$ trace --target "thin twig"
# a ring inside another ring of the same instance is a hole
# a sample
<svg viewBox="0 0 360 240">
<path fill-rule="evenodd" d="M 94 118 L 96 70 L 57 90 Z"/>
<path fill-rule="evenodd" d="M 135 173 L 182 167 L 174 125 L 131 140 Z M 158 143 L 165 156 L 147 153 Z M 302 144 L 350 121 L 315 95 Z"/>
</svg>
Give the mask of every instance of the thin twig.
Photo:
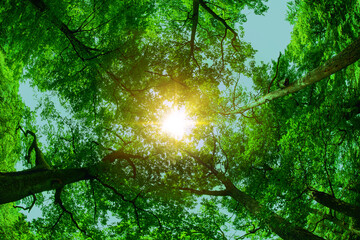
<svg viewBox="0 0 360 240">
<path fill-rule="evenodd" d="M 86 233 L 86 231 L 81 228 L 75 219 L 72 212 L 66 209 L 61 199 L 61 195 L 63 188 L 57 188 L 55 194 L 55 203 L 58 204 L 59 204 L 60 208 L 69 215 L 72 221 L 78 230 L 84 234 L 84 235 L 93 239 L 93 238 Z"/>
<path fill-rule="evenodd" d="M 34 206 L 37 199 L 36 198 L 35 194 L 32 194 L 33 198 L 33 200 L 32 204 L 28 207 L 24 208 L 26 207 L 18 206 L 12 206 L 15 208 L 20 208 L 24 210 L 28 210 L 29 213 L 33 207 Z"/>
<path fill-rule="evenodd" d="M 271 92 L 270 91 L 270 88 L 276 78 L 277 78 L 278 74 L 278 70 L 281 54 L 281 52 L 280 52 L 277 63 L 276 72 L 276 73 L 274 77 L 271 81 L 268 87 L 268 89 L 267 93 Z"/>
</svg>

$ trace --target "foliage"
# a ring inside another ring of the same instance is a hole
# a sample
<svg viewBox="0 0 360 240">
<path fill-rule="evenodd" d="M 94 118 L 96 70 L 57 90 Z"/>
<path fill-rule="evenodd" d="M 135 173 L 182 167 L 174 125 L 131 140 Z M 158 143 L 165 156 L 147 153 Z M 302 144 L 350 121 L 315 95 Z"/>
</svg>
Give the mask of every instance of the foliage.
<svg viewBox="0 0 360 240">
<path fill-rule="evenodd" d="M 249 43 L 243 41 L 242 24 L 246 21 L 245 8 L 264 15 L 266 1 L 204 0 L 148 1 L 53 1 L 31 0 L 18 2 L 6 1 L 0 9 L 0 45 L 2 49 L 0 57 L 0 112 L 1 180 L 9 176 L 2 172 L 13 172 L 16 161 L 27 166 L 24 157 L 32 140 L 16 130 L 19 126 L 37 132 L 39 147 L 54 170 L 45 171 L 83 169 L 89 177 L 65 185 L 61 178 L 51 179 L 54 186 L 51 191 L 36 193 L 36 205 L 42 209 L 44 215 L 29 223 L 9 204 L 0 206 L 0 234 L 17 239 L 82 239 L 223 239 L 251 237 L 256 240 L 278 236 L 285 239 L 358 239 L 360 235 L 360 218 L 349 215 L 332 202 L 323 201 L 315 196 L 329 196 L 332 200 L 341 201 L 358 210 L 360 206 L 359 149 L 360 125 L 359 61 L 301 91 L 287 95 L 246 111 L 235 111 L 257 98 L 278 90 L 281 82 L 287 78 L 292 83 L 340 52 L 359 37 L 359 1 L 293 1 L 289 3 L 288 19 L 294 26 L 292 40 L 286 51 L 270 64 L 259 64 L 253 61 L 254 51 Z M 185 108 L 188 116 L 197 123 L 182 140 L 176 140 L 161 132 L 161 120 L 174 107 Z M 30 112 L 18 98 L 19 83 L 26 79 L 41 92 L 41 102 L 36 109 L 39 116 L 45 123 L 35 123 L 35 112 Z M 240 74 L 253 78 L 254 90 L 247 93 L 237 78 Z M 58 98 L 65 111 L 55 107 L 54 96 Z M 33 203 L 30 197 L 18 204 L 29 206 Z"/>
<path fill-rule="evenodd" d="M 14 80 L 13 73 L 7 63 L 6 55 L 0 50 L 0 129 L 0 171 L 11 171 L 15 170 L 15 165 L 20 157 L 21 147 L 20 139 L 16 132 L 17 126 L 21 119 L 24 112 L 24 106 L 19 96 L 18 97 L 19 82 Z M 25 216 L 21 214 L 9 204 L 0 205 L 0 235 L 4 239 L 19 239 L 23 235 L 30 237 L 21 239 L 31 239 L 32 234 L 29 230 L 28 224 L 25 220 Z"/>
</svg>

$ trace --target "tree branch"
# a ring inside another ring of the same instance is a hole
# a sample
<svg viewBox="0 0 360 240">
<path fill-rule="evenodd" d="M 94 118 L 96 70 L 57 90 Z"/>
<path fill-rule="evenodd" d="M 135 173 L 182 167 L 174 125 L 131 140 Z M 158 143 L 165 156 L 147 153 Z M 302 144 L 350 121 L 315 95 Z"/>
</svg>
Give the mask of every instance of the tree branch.
<svg viewBox="0 0 360 240">
<path fill-rule="evenodd" d="M 113 187 L 106 183 L 105 183 L 98 178 L 95 178 L 97 181 L 105 187 L 108 188 L 113 191 L 116 195 L 120 196 L 122 200 L 126 202 L 130 202 L 130 200 L 125 199 L 125 196 L 119 192 Z"/>
<path fill-rule="evenodd" d="M 125 141 L 116 131 L 112 130 L 109 128 L 103 128 L 109 132 L 111 132 L 113 134 L 122 141 L 125 146 L 133 142 L 131 141 Z"/>
<path fill-rule="evenodd" d="M 256 228 L 253 228 L 255 229 L 251 230 L 247 233 L 237 238 L 236 239 L 236 240 L 241 239 L 243 239 L 247 236 L 255 233 L 261 229 L 260 227 Z"/>
<path fill-rule="evenodd" d="M 199 2 L 203 9 L 204 9 L 210 14 L 217 20 L 223 24 L 226 29 L 230 30 L 233 34 L 234 35 L 231 41 L 231 43 L 234 49 L 237 50 L 236 46 L 234 44 L 238 35 L 237 34 L 235 30 L 227 24 L 225 20 L 219 16 L 210 8 L 209 8 L 203 0 L 199 0 Z"/>
<path fill-rule="evenodd" d="M 195 41 L 196 31 L 198 23 L 199 9 L 199 0 L 193 0 L 193 7 L 192 24 L 192 28 L 190 44 L 190 56 L 194 56 Z"/>
<path fill-rule="evenodd" d="M 302 78 L 292 83 L 287 87 L 273 91 L 257 99 L 251 103 L 237 109 L 237 110 L 229 112 L 219 112 L 220 114 L 225 115 L 240 114 L 250 109 L 261 105 L 269 101 L 300 91 L 308 86 L 320 81 L 325 78 L 350 65 L 359 60 L 360 56 L 360 37 L 350 45 L 342 51 L 337 55 L 327 61 L 322 65 L 313 70 L 306 75 Z"/>
<path fill-rule="evenodd" d="M 28 210 L 29 213 L 33 207 L 34 206 L 37 199 L 36 198 L 35 194 L 32 194 L 33 198 L 33 200 L 32 204 L 28 207 L 25 208 L 21 206 L 12 206 L 15 208 L 20 208 L 24 210 Z"/>
<path fill-rule="evenodd" d="M 92 238 L 90 239 L 94 239 L 86 233 L 86 231 L 81 228 L 80 227 L 77 222 L 74 218 L 73 213 L 66 209 L 61 199 L 61 195 L 63 188 L 57 188 L 55 194 L 55 203 L 58 204 L 59 204 L 60 208 L 69 215 L 72 221 L 80 232 L 81 232 L 86 236 Z M 62 215 L 61 215 L 58 220 L 59 220 Z"/>
<path fill-rule="evenodd" d="M 207 168 L 207 169 L 211 171 L 210 172 L 216 176 L 217 176 L 218 172 L 217 170 L 210 165 L 206 163 L 199 157 L 186 150 L 184 150 L 187 154 L 197 161 L 200 165 L 202 165 Z"/>
<path fill-rule="evenodd" d="M 333 196 L 329 194 L 312 189 L 309 189 L 311 196 L 314 200 L 322 205 L 339 212 L 352 218 L 360 220 L 360 214 L 359 216 L 360 211 L 360 207 L 357 206 L 353 204 L 348 203 L 336 198 Z"/>
<path fill-rule="evenodd" d="M 267 93 L 271 92 L 270 91 L 270 88 L 275 79 L 277 78 L 278 74 L 278 69 L 281 56 L 281 52 L 280 52 L 277 63 L 276 69 L 276 73 L 274 77 L 271 81 L 268 87 L 268 89 Z"/>
<path fill-rule="evenodd" d="M 111 81 L 112 80 L 116 83 L 124 90 L 130 94 L 131 96 L 136 98 L 137 97 L 136 92 L 143 92 L 153 88 L 148 86 L 142 89 L 131 89 L 125 86 L 121 81 L 114 73 L 110 71 L 105 69 L 106 74 L 110 77 Z M 100 66 L 102 67 L 101 64 Z"/>
<path fill-rule="evenodd" d="M 224 67 L 224 61 L 225 63 L 224 58 L 224 48 L 223 43 L 227 35 L 227 29 L 225 29 L 225 32 L 223 38 L 221 40 L 221 55 L 222 63 L 222 67 Z"/>
<path fill-rule="evenodd" d="M 152 212 L 144 209 L 139 208 L 139 210 L 143 211 L 155 217 L 159 225 L 160 229 L 164 228 L 163 227 L 161 222 L 158 216 Z"/>
<path fill-rule="evenodd" d="M 30 159 L 32 151 L 35 150 L 35 157 L 36 155 L 35 162 L 35 167 L 32 169 L 39 169 L 50 170 L 51 168 L 49 164 L 46 161 L 42 152 L 38 146 L 37 142 L 37 138 L 35 133 L 29 130 L 26 131 L 26 133 L 20 125 L 19 124 L 16 130 L 16 132 L 19 128 L 24 134 L 26 138 L 28 135 L 29 134 L 33 136 L 33 141 L 30 147 L 29 147 L 27 155 L 26 154 L 25 158 L 31 165 Z"/>
<path fill-rule="evenodd" d="M 126 202 L 131 203 L 134 208 L 134 212 L 137 224 L 140 229 L 141 229 L 141 227 L 139 217 L 138 209 L 145 212 L 149 213 L 156 217 L 157 220 L 160 226 L 161 229 L 162 227 L 162 225 L 160 221 L 156 215 L 148 211 L 143 209 L 136 206 L 136 199 L 140 196 L 141 192 L 140 192 L 136 195 L 134 199 L 130 200 L 126 199 L 124 195 L 119 192 L 113 187 L 103 182 L 98 178 L 96 178 L 97 181 L 105 187 L 108 188 L 113 191 L 116 195 L 120 196 L 123 201 Z"/>
<path fill-rule="evenodd" d="M 104 162 L 112 163 L 113 162 L 117 159 L 122 159 L 128 162 L 128 163 L 132 168 L 133 172 L 133 176 L 132 176 L 135 180 L 136 176 L 136 168 L 135 164 L 130 160 L 134 158 L 140 159 L 138 158 L 141 158 L 142 160 L 143 157 L 139 155 L 134 155 L 125 153 L 121 150 L 116 150 L 118 151 L 114 151 L 104 157 L 102 160 Z"/>
<path fill-rule="evenodd" d="M 325 220 L 325 218 L 323 218 L 321 219 L 315 223 L 314 229 L 309 232 L 314 232 L 316 229 L 319 223 Z"/>
<path fill-rule="evenodd" d="M 52 230 L 56 227 L 64 213 L 64 211 L 62 211 L 54 225 L 51 227 Z"/>
</svg>

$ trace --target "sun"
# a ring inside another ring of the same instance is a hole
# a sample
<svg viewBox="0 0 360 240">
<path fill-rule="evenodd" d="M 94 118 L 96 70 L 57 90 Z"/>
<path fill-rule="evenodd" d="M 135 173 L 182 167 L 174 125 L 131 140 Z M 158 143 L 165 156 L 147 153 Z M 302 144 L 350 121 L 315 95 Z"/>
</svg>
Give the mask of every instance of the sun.
<svg viewBox="0 0 360 240">
<path fill-rule="evenodd" d="M 171 135 L 173 137 L 178 140 L 182 139 L 189 125 L 191 125 L 191 121 L 187 119 L 186 112 L 185 114 L 185 109 L 180 109 L 180 110 L 175 108 L 165 117 L 163 122 L 162 125 L 162 130 L 167 133 Z"/>
</svg>

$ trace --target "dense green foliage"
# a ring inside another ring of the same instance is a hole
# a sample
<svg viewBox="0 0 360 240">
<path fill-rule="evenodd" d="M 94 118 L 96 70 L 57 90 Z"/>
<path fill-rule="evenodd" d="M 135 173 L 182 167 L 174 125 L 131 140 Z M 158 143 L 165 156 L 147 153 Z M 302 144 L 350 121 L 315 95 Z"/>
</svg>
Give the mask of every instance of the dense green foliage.
<svg viewBox="0 0 360 240">
<path fill-rule="evenodd" d="M 19 134 L 16 134 L 16 129 L 21 119 L 21 116 L 24 115 L 24 106 L 18 94 L 19 82 L 14 80 L 15 71 L 10 71 L 11 67 L 6 64 L 7 60 L 6 57 L 2 51 L 0 51 L 0 124 L 0 171 L 13 171 L 15 170 L 14 166 L 20 157 L 21 145 Z M 21 235 L 29 236 L 30 239 L 33 234 L 30 234 L 28 225 L 24 220 L 24 216 L 23 216 L 9 204 L 0 205 L 0 236 L 6 236 L 2 239 L 20 239 Z M 27 239 L 25 237 L 21 239 Z"/>
<path fill-rule="evenodd" d="M 289 0 L 288 20 L 294 25 L 291 42 L 282 55 L 270 64 L 256 63 L 253 59 L 255 50 L 243 40 L 242 24 L 246 21 L 245 9 L 261 15 L 267 11 L 265 0 L 236 1 L 226 0 L 122 1 L 6 1 L 0 8 L 0 173 L 0 180 L 5 179 L 5 172 L 13 172 L 16 162 L 31 168 L 32 164 L 24 158 L 32 141 L 31 137 L 25 137 L 19 127 L 36 133 L 41 151 L 53 169 L 85 168 L 91 177 L 62 186 L 62 179 L 55 179 L 53 190 L 36 194 L 35 205 L 43 210 L 43 216 L 28 223 L 11 203 L 0 205 L 0 238 L 9 239 L 240 239 L 246 237 L 257 239 L 275 238 L 294 239 L 360 239 L 360 192 L 360 61 L 302 90 L 240 112 L 234 112 L 256 98 L 277 90 L 281 81 L 287 78 L 293 83 L 343 50 L 359 38 L 360 18 L 360 2 L 356 0 Z M 173 106 L 184 107 L 188 115 L 196 124 L 182 140 L 176 140 L 161 131 L 161 121 Z M 43 92 L 37 113 L 29 111 L 18 95 L 19 84 L 25 81 Z M 252 78 L 255 89 L 250 93 L 244 90 L 244 83 L 237 79 L 239 74 Z M 29 207 L 34 201 L 31 192 L 28 197 L 16 204 Z M 54 96 L 58 98 L 65 111 L 55 107 Z M 33 153 L 30 162 L 39 156 Z M 116 160 L 111 164 L 104 164 L 109 160 Z"/>
</svg>

